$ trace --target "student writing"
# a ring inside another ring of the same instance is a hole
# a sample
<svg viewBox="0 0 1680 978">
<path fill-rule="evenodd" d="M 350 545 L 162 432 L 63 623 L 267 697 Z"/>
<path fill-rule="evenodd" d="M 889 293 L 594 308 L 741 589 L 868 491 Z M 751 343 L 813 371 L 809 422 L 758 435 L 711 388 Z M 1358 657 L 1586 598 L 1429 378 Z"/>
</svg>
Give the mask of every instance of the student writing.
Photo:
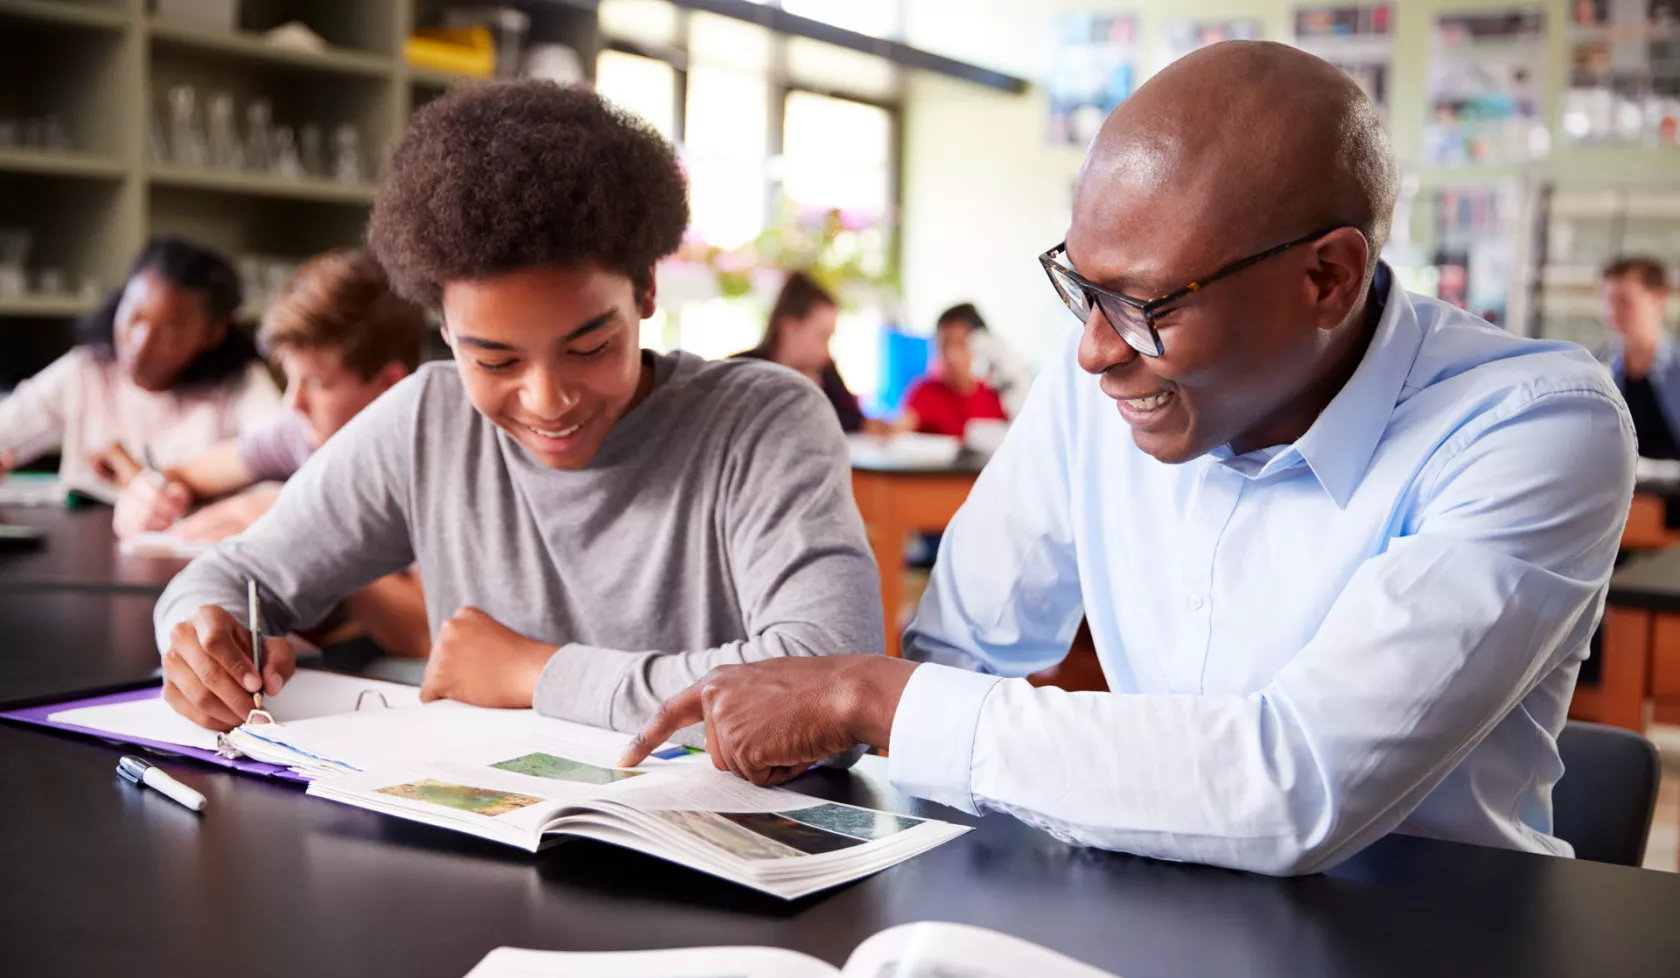
<svg viewBox="0 0 1680 978">
<path fill-rule="evenodd" d="M 114 482 L 114 475 L 101 458 L 115 445 L 137 459 L 152 457 L 162 466 L 183 463 L 275 414 L 280 396 L 249 337 L 232 325 L 243 296 L 235 270 L 218 255 L 178 238 L 158 237 L 148 242 L 134 260 L 122 287 L 107 296 L 100 308 L 77 323 L 77 346 L 0 401 L 0 470 L 21 465 L 57 448 L 62 456 L 60 475 L 68 485 L 89 488 Z"/>
<path fill-rule="evenodd" d="M 255 690 L 277 691 L 295 665 L 285 643 L 273 643 L 266 675 L 254 675 L 239 613 L 246 577 L 259 582 L 266 624 L 276 632 L 314 622 L 334 603 L 378 576 L 417 563 L 435 638 L 421 694 L 501 707 L 530 707 L 561 718 L 619 729 L 637 728 L 669 697 L 718 664 L 880 649 L 884 635 L 875 568 L 854 502 L 844 438 L 821 391 L 800 376 L 753 361 L 711 362 L 641 350 L 638 324 L 655 310 L 656 262 L 676 249 L 687 222 L 686 187 L 671 146 L 644 124 L 609 107 L 590 91 L 533 81 L 467 87 L 426 106 L 398 144 L 372 215 L 369 242 L 400 293 L 438 308 L 456 362 L 424 366 L 352 420 L 307 462 L 262 520 L 190 565 L 160 598 L 155 617 L 168 703 L 203 726 L 227 728 L 245 719 Z"/>
</svg>

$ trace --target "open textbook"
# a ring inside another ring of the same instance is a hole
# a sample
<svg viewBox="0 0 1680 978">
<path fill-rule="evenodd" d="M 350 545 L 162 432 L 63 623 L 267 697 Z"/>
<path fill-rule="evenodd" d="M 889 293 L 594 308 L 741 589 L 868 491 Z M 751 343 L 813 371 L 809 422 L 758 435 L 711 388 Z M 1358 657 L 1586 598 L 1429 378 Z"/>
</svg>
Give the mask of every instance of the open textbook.
<svg viewBox="0 0 1680 978">
<path fill-rule="evenodd" d="M 194 727 L 158 699 L 63 711 L 48 718 L 55 722 L 182 746 L 214 748 L 290 769 L 309 779 L 312 795 L 534 851 L 568 837 L 589 838 L 635 850 L 791 900 L 880 871 L 964 833 L 963 826 L 829 802 L 779 788 L 760 788 L 713 768 L 706 758 L 676 747 L 664 749 L 634 770 L 614 766 L 631 735 L 537 715 L 533 710 L 495 710 L 446 701 L 420 705 L 414 687 L 301 669 L 281 693 L 267 701 L 278 723 L 250 723 L 222 736 Z"/>
<path fill-rule="evenodd" d="M 712 947 L 639 952 L 576 953 L 499 948 L 487 955 L 466 978 L 783 978 L 1061 978 L 1112 978 L 1116 976 L 1023 940 L 981 928 L 957 924 L 926 922 L 902 925 L 879 932 L 858 946 L 841 969 L 795 951 L 760 947 Z"/>
</svg>

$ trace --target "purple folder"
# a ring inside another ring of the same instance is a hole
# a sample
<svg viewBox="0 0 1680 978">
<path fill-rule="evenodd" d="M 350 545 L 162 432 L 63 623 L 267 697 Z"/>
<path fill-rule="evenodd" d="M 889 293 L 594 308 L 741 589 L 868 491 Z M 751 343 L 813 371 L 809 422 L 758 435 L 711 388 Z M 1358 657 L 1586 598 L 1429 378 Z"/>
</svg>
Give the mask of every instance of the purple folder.
<svg viewBox="0 0 1680 978">
<path fill-rule="evenodd" d="M 24 724 L 91 737 L 110 743 L 137 746 L 149 752 L 194 760 L 250 774 L 308 784 L 307 779 L 284 767 L 243 758 L 229 759 L 211 751 L 134 737 L 128 737 L 94 729 L 48 720 L 50 714 L 77 708 L 161 698 L 161 685 L 142 688 L 5 711 L 0 711 L 0 718 Z"/>
</svg>

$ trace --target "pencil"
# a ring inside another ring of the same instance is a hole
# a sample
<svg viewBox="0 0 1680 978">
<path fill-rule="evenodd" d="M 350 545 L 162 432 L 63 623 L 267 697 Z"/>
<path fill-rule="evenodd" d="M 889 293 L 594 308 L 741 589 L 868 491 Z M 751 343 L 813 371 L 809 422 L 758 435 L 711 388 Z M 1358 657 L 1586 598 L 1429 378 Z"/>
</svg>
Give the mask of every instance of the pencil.
<svg viewBox="0 0 1680 978">
<path fill-rule="evenodd" d="M 260 623 L 257 586 L 254 579 L 248 579 L 248 608 L 250 637 L 253 657 L 260 683 L 263 679 L 263 642 Z M 256 709 L 263 709 L 263 696 L 260 685 L 258 690 L 254 695 Z"/>
</svg>

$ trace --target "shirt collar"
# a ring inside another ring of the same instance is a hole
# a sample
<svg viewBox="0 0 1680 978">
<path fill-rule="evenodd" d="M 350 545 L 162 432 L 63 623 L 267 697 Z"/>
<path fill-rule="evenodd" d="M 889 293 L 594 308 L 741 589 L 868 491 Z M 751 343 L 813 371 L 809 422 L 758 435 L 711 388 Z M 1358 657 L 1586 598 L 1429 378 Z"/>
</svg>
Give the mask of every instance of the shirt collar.
<svg viewBox="0 0 1680 978">
<path fill-rule="evenodd" d="M 1385 430 L 1422 345 L 1423 332 L 1415 310 L 1404 290 L 1396 286 L 1387 263 L 1379 263 L 1370 292 L 1383 308 L 1377 328 L 1356 371 L 1300 439 L 1278 452 L 1251 474 L 1240 461 L 1253 456 L 1232 457 L 1227 446 L 1218 455 L 1223 463 L 1252 478 L 1262 478 L 1304 462 L 1339 508 L 1345 506 L 1366 469 Z"/>
</svg>

